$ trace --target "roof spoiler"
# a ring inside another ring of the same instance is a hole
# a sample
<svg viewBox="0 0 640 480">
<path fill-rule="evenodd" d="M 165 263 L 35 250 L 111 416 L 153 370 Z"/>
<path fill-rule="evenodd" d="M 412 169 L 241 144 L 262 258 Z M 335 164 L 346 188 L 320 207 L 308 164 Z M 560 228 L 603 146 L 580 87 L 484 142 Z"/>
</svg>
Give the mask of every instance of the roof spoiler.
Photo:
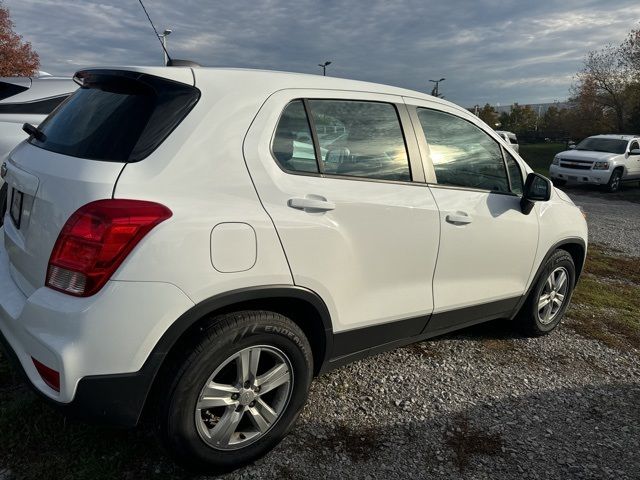
<svg viewBox="0 0 640 480">
<path fill-rule="evenodd" d="M 173 59 L 169 59 L 167 62 L 166 66 L 185 67 L 201 67 L 201 65 L 196 62 L 189 60 Z"/>
</svg>

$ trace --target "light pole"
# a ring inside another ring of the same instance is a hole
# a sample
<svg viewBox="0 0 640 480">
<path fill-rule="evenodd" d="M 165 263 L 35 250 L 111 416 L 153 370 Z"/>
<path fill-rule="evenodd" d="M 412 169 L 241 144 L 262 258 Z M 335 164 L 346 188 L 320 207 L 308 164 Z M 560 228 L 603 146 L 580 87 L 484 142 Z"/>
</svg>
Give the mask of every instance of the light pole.
<svg viewBox="0 0 640 480">
<path fill-rule="evenodd" d="M 331 61 L 326 61 L 323 63 L 317 65 L 323 69 L 323 76 L 326 76 L 326 67 L 332 63 Z"/>
<path fill-rule="evenodd" d="M 445 80 L 445 78 L 442 78 L 438 80 L 429 80 L 429 82 L 435 83 L 435 85 L 432 91 L 432 96 L 439 97 L 439 83 Z"/>
<path fill-rule="evenodd" d="M 165 29 L 162 34 L 158 34 L 158 37 L 161 39 L 163 47 L 164 63 L 165 67 L 167 65 L 168 61 L 167 48 L 167 44 L 166 37 L 172 33 L 172 29 Z"/>
</svg>

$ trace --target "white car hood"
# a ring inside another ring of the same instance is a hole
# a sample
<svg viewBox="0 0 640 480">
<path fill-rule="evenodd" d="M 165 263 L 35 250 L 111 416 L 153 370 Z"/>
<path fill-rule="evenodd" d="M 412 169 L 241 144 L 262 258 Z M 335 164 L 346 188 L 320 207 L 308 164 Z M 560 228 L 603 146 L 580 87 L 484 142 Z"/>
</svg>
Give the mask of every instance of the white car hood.
<svg viewBox="0 0 640 480">
<path fill-rule="evenodd" d="M 601 161 L 610 160 L 619 155 L 614 153 L 592 151 L 574 150 L 569 150 L 561 152 L 557 156 L 561 159 L 588 160 L 596 161 L 595 160 Z"/>
</svg>

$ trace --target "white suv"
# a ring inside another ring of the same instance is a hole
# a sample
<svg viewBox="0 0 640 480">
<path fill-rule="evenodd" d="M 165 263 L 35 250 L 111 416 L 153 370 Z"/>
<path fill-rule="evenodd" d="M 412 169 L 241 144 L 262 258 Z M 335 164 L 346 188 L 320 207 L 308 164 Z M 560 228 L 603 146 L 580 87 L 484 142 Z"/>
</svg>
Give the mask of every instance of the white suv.
<svg viewBox="0 0 640 480">
<path fill-rule="evenodd" d="M 0 338 L 38 392 L 68 411 L 122 425 L 135 426 L 144 408 L 153 408 L 171 454 L 194 469 L 227 470 L 252 461 L 276 445 L 291 427 L 306 399 L 312 376 L 369 355 L 491 319 L 508 318 L 529 335 L 547 334 L 559 324 L 581 271 L 586 255 L 587 227 L 579 208 L 507 149 L 494 131 L 464 109 L 420 92 L 328 77 L 248 70 L 162 67 L 86 69 L 75 76 L 82 86 L 11 154 L 4 169 L 11 193 L 0 252 Z"/>
<path fill-rule="evenodd" d="M 10 151 L 19 143 L 28 137 L 22 127 L 27 122 L 36 126 L 78 87 L 71 78 L 65 78 L 49 76 L 41 77 L 0 77 L 0 163 L 5 160 Z M 7 188 L 0 179 L 0 215 L 4 216 L 6 208 Z"/>
<path fill-rule="evenodd" d="M 640 181 L 640 137 L 631 135 L 599 135 L 585 138 L 578 145 L 556 155 L 549 170 L 550 175 L 556 185 L 563 186 L 569 181 L 585 184 L 602 185 L 610 192 L 615 192 L 619 190 L 623 182 L 634 181 Z"/>
</svg>

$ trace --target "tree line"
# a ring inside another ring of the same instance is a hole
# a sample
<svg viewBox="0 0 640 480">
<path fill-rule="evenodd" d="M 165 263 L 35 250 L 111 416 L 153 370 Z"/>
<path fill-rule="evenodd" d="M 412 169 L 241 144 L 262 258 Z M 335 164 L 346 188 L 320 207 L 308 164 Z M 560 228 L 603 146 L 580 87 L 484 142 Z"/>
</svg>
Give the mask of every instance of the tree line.
<svg viewBox="0 0 640 480">
<path fill-rule="evenodd" d="M 608 45 L 600 49 L 589 52 L 585 58 L 582 69 L 576 74 L 574 83 L 571 88 L 567 107 L 556 105 L 549 107 L 544 114 L 539 116 L 531 106 L 515 104 L 511 107 L 511 111 L 499 113 L 489 104 L 477 109 L 478 116 L 490 126 L 535 138 L 570 139 L 576 140 L 599 133 L 625 133 L 640 134 L 640 27 L 631 30 L 622 43 L 618 45 Z M 476 112 L 476 108 L 470 110 Z"/>
</svg>

